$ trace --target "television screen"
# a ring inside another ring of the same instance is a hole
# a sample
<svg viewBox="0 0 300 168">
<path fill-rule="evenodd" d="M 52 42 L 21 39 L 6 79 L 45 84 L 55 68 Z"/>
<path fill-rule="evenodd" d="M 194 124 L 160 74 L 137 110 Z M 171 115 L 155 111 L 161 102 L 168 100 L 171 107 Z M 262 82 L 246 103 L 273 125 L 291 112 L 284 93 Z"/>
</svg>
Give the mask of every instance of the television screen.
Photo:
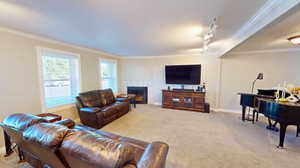
<svg viewBox="0 0 300 168">
<path fill-rule="evenodd" d="M 198 85 L 200 84 L 201 74 L 201 65 L 171 65 L 165 67 L 165 75 L 166 83 L 169 84 L 183 84 Z"/>
</svg>

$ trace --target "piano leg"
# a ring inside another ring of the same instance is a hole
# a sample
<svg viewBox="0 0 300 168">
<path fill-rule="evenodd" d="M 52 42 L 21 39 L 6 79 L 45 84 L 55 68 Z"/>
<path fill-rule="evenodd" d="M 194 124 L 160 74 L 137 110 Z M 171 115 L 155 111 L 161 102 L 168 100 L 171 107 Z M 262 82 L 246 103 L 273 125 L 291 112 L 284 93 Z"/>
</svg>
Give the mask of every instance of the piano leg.
<svg viewBox="0 0 300 168">
<path fill-rule="evenodd" d="M 246 110 L 246 106 L 242 106 L 242 121 L 245 121 Z"/>
<path fill-rule="evenodd" d="M 280 139 L 279 146 L 276 147 L 281 148 L 283 148 L 284 144 L 285 135 L 287 126 L 286 124 L 281 124 L 280 122 Z"/>
<path fill-rule="evenodd" d="M 256 122 L 257 122 L 259 117 L 259 113 L 257 111 L 256 113 Z"/>
<path fill-rule="evenodd" d="M 252 124 L 254 124 L 255 120 L 256 112 L 255 108 L 253 111 L 253 115 Z"/>
<path fill-rule="evenodd" d="M 259 113 L 256 109 L 253 109 L 253 120 L 252 121 L 254 125 L 255 120 L 257 122 L 258 121 Z"/>
<path fill-rule="evenodd" d="M 297 125 L 297 130 L 296 137 L 299 137 L 300 129 L 300 125 Z"/>
</svg>

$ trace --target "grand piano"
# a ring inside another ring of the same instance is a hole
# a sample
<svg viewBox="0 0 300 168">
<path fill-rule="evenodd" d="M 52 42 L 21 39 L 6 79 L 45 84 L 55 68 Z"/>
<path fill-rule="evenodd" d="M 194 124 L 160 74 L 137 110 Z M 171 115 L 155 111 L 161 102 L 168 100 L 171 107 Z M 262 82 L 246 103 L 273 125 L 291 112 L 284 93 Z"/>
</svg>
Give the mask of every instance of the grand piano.
<svg viewBox="0 0 300 168">
<path fill-rule="evenodd" d="M 278 102 L 275 101 L 274 96 L 270 95 L 266 95 L 262 94 L 259 92 L 258 94 L 238 93 L 241 97 L 240 104 L 243 108 L 242 116 L 242 120 L 245 121 L 245 116 L 247 107 L 253 108 L 253 119 L 251 120 L 254 124 L 255 116 L 258 117 L 258 113 L 262 114 L 268 118 L 268 124 L 267 128 L 273 130 L 277 130 L 276 124 L 279 123 L 280 125 L 280 135 L 279 133 L 280 138 L 278 147 L 282 147 L 284 146 L 284 142 L 286 130 L 287 126 L 292 125 L 298 126 L 297 127 L 297 133 L 296 135 L 297 137 L 300 131 L 300 103 Z"/>
</svg>

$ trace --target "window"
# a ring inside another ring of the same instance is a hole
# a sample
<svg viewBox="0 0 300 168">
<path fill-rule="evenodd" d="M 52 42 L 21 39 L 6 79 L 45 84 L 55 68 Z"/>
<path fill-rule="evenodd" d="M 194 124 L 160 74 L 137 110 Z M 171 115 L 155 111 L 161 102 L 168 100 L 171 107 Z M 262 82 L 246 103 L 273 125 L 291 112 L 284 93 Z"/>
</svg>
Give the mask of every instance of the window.
<svg viewBox="0 0 300 168">
<path fill-rule="evenodd" d="M 102 60 L 101 58 L 100 63 L 101 81 L 101 88 L 104 89 L 111 88 L 116 95 L 117 91 L 117 62 L 114 60 Z"/>
<path fill-rule="evenodd" d="M 50 49 L 43 49 L 39 49 L 40 68 L 42 93 L 43 97 L 43 103 L 46 108 L 51 108 L 68 104 L 71 104 L 75 102 L 75 98 L 78 94 L 80 90 L 79 69 L 79 55 L 74 54 Z"/>
</svg>

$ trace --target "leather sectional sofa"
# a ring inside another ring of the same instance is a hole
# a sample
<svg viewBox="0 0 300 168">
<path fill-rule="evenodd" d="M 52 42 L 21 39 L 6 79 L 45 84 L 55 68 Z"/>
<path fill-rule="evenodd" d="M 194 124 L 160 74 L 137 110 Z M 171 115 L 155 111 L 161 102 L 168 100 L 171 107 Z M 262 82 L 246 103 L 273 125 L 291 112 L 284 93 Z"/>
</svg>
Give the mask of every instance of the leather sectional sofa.
<svg viewBox="0 0 300 168">
<path fill-rule="evenodd" d="M 105 125 L 119 118 L 130 111 L 130 104 L 128 100 L 124 99 L 116 99 L 111 89 L 106 89 L 104 90 L 98 90 L 90 91 L 82 93 L 76 98 L 77 100 L 76 104 L 81 122 L 81 123 L 90 127 L 98 129 L 103 127 Z"/>
<path fill-rule="evenodd" d="M 149 143 L 121 136 L 98 130 L 82 125 L 77 125 L 71 120 L 64 120 L 53 123 L 48 123 L 40 117 L 26 114 L 15 114 L 6 117 L 1 125 L 5 131 L 10 137 L 13 142 L 17 144 L 22 154 L 22 158 L 35 168 L 164 168 L 168 150 L 168 145 L 161 142 L 157 142 Z"/>
</svg>

